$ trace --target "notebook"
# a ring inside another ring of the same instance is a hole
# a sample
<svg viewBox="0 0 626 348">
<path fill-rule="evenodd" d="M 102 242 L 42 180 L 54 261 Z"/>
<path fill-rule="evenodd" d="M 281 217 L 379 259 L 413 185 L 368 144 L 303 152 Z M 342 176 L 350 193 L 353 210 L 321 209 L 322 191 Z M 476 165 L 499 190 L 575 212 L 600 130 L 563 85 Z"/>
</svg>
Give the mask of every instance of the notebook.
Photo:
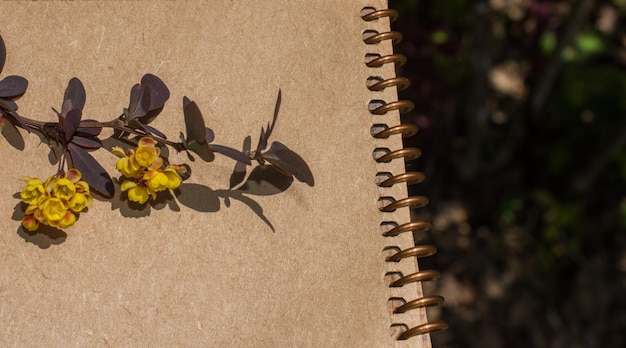
<svg viewBox="0 0 626 348">
<path fill-rule="evenodd" d="M 61 110 L 65 88 L 74 76 L 83 83 L 86 96 L 82 119 L 115 120 L 129 104 L 129 91 L 146 73 L 159 77 L 171 92 L 159 116 L 150 124 L 175 142 L 184 130 L 183 97 L 193 100 L 216 137 L 213 143 L 241 150 L 256 146 L 259 134 L 278 113 L 269 141 L 282 143 L 306 162 L 313 180 L 288 177 L 273 168 L 241 165 L 217 152 L 212 162 L 190 161 L 186 153 L 169 148 L 169 162 L 188 164 L 192 175 L 172 194 L 138 209 L 117 186 L 113 199 L 97 198 L 70 228 L 28 233 L 20 224 L 23 209 L 19 198 L 24 176 L 46 178 L 56 172 L 46 140 L 23 131 L 23 150 L 0 138 L 3 157 L 0 214 L 4 215 L 0 278 L 0 343 L 4 346 L 67 346 L 346 347 L 429 347 L 431 332 L 445 328 L 445 323 L 429 323 L 424 306 L 440 304 L 443 298 L 423 293 L 421 283 L 437 277 L 437 271 L 419 269 L 417 259 L 435 253 L 432 246 L 415 246 L 412 231 L 429 229 L 428 221 L 410 221 L 410 209 L 428 203 L 425 197 L 407 197 L 407 184 L 421 181 L 421 173 L 405 173 L 404 160 L 419 156 L 419 149 L 403 148 L 401 135 L 415 133 L 415 127 L 400 124 L 399 113 L 410 111 L 412 103 L 398 100 L 397 89 L 407 87 L 407 79 L 396 78 L 395 67 L 406 59 L 393 53 L 393 43 L 402 37 L 389 29 L 396 12 L 386 10 L 385 1 L 219 1 L 201 2 L 0 2 L 1 32 L 6 48 L 6 60 L 0 78 L 17 74 L 30 81 L 26 92 L 17 102 L 19 115 L 44 122 L 58 122 L 54 109 Z M 116 170 L 117 156 L 103 149 L 91 153 L 116 181 L 121 176 Z M 101 140 L 113 133 L 104 128 Z"/>
</svg>

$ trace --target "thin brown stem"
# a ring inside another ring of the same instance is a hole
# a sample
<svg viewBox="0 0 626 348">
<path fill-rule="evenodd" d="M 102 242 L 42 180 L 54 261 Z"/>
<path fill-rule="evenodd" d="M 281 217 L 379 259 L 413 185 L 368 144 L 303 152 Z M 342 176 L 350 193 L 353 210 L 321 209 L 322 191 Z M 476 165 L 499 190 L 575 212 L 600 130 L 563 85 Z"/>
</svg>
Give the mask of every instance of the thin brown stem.
<svg viewBox="0 0 626 348">
<path fill-rule="evenodd" d="M 177 142 L 173 142 L 152 134 L 147 134 L 125 126 L 114 121 L 107 122 L 89 121 L 84 121 L 80 123 L 80 128 L 109 128 L 132 134 L 139 136 L 146 136 L 152 138 L 158 142 L 170 146 L 179 151 L 183 148 L 182 144 Z M 58 129 L 59 123 L 57 122 L 43 122 L 23 117 L 24 123 L 30 128 L 45 133 L 45 129 L 48 127 L 52 127 Z"/>
</svg>

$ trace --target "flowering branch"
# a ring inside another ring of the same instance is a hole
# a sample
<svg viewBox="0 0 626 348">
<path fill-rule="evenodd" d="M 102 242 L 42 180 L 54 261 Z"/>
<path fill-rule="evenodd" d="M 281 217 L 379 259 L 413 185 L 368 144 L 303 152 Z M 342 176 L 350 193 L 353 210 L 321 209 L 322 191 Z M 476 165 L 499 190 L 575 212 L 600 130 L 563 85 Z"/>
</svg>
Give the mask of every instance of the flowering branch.
<svg viewBox="0 0 626 348">
<path fill-rule="evenodd" d="M 137 145 L 125 151 L 119 147 L 113 147 L 111 152 L 119 157 L 115 167 L 122 175 L 120 189 L 127 194 L 129 200 L 143 205 L 150 199 L 155 200 L 160 192 L 177 189 L 192 173 L 188 164 L 170 164 L 167 158 L 162 156 L 161 147 L 168 146 L 179 152 L 185 151 L 191 161 L 195 161 L 195 155 L 207 162 L 213 161 L 216 152 L 246 165 L 252 165 L 252 160 L 256 160 L 260 166 L 271 165 L 283 174 L 313 186 L 313 176 L 307 164 L 301 157 L 281 143 L 274 141 L 267 150 L 269 138 L 276 123 L 282 97 L 279 91 L 273 119 L 266 128 L 262 128 L 257 147 L 254 151 L 241 151 L 222 145 L 212 144 L 215 137 L 213 131 L 205 126 L 204 119 L 196 103 L 183 97 L 183 114 L 185 122 L 185 134 L 180 133 L 180 142 L 168 140 L 164 133 L 149 125 L 161 113 L 170 95 L 169 89 L 161 79 L 151 74 L 147 74 L 131 88 L 129 104 L 116 119 L 106 122 L 82 118 L 86 95 L 82 82 L 76 77 L 69 80 L 60 110 L 53 109 L 58 118 L 58 122 L 42 122 L 18 115 L 16 100 L 27 91 L 28 81 L 21 76 L 9 76 L 0 81 L 0 128 L 6 139 L 8 132 L 21 138 L 18 128 L 39 134 L 48 141 L 49 147 L 62 149 L 56 173 L 44 181 L 29 177 L 22 178 L 26 185 L 19 195 L 26 208 L 22 223 L 23 227 L 30 231 L 36 230 L 40 224 L 63 228 L 72 226 L 80 213 L 90 206 L 93 200 L 92 192 L 108 199 L 113 198 L 115 191 L 113 181 L 107 170 L 89 153 L 103 147 L 100 135 L 103 128 L 113 129 L 112 137 Z M 4 43 L 0 35 L 0 73 L 7 57 Z"/>
</svg>

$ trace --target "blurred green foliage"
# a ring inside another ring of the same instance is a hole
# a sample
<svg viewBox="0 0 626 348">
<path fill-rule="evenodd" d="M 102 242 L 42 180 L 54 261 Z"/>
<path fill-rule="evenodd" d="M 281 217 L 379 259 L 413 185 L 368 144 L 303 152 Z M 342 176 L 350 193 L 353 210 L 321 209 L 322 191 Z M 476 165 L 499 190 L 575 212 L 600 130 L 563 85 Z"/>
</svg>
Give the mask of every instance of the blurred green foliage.
<svg viewBox="0 0 626 348">
<path fill-rule="evenodd" d="M 446 306 L 443 319 L 451 323 L 450 333 L 434 334 L 436 344 L 461 347 L 504 346 L 517 347 L 540 346 L 618 347 L 626 345 L 626 338 L 614 334 L 626 331 L 625 314 L 609 321 L 589 315 L 611 310 L 626 313 L 626 299 L 587 293 L 592 286 L 619 292 L 626 290 L 625 260 L 626 256 L 626 38 L 626 1 L 503 0 L 465 1 L 391 0 L 390 6 L 401 11 L 401 18 L 391 26 L 406 37 L 396 50 L 408 56 L 409 63 L 397 72 L 412 79 L 412 87 L 400 96 L 415 101 L 417 110 L 402 119 L 419 124 L 420 132 L 405 145 L 422 147 L 424 158 L 407 166 L 424 170 L 429 180 L 410 189 L 413 194 L 427 194 L 431 200 L 430 219 L 451 222 L 436 225 L 430 237 L 440 250 L 437 267 L 467 288 L 456 293 L 474 293 L 473 301 L 453 300 L 454 305 Z M 485 285 L 494 277 L 500 279 L 507 296 L 496 299 Z M 447 207 L 460 205 L 467 213 L 466 221 L 455 221 Z M 470 224 L 469 243 L 459 243 L 468 237 L 459 231 Z M 573 310 L 590 306 L 595 311 Z M 527 303 L 515 311 L 522 299 Z M 490 337 L 492 344 L 485 344 L 485 337 Z"/>
</svg>

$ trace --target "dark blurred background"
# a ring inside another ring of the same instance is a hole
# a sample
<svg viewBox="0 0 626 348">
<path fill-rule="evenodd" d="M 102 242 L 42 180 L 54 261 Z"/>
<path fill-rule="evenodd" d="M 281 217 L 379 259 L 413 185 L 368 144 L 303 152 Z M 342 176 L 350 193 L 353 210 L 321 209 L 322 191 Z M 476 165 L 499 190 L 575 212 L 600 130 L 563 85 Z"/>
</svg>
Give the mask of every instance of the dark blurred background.
<svg viewBox="0 0 626 348">
<path fill-rule="evenodd" d="M 424 152 L 422 158 L 407 164 L 408 170 L 424 171 L 428 180 L 410 188 L 412 194 L 429 196 L 431 204 L 414 212 L 415 218 L 433 221 L 433 230 L 415 236 L 419 242 L 437 245 L 439 253 L 419 261 L 422 268 L 440 269 L 443 277 L 424 285 L 428 293 L 446 296 L 445 305 L 429 311 L 431 321 L 443 320 L 449 323 L 449 330 L 432 335 L 434 347 L 626 347 L 626 0 L 591 1 L 525 0 L 391 0 L 389 5 L 402 14 L 391 28 L 403 33 L 405 39 L 394 48 L 408 57 L 408 63 L 398 70 L 398 76 L 410 77 L 412 85 L 399 96 L 414 101 L 417 107 L 402 118 L 419 126 L 419 134 L 407 139 L 405 146 L 419 146 Z"/>
</svg>

